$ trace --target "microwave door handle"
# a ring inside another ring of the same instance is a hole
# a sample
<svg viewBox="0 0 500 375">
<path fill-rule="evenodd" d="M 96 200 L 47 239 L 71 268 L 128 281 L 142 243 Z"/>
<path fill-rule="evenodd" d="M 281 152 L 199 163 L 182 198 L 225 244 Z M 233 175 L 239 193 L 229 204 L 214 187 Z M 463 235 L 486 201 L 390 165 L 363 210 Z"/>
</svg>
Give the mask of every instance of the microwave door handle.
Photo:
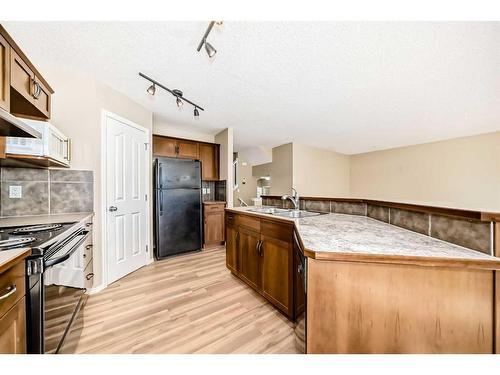
<svg viewBox="0 0 500 375">
<path fill-rule="evenodd" d="M 71 256 L 87 238 L 89 236 L 90 232 L 85 230 L 79 233 L 75 238 L 79 236 L 83 236 L 76 244 L 71 247 L 71 249 L 64 254 L 58 257 L 45 261 L 45 268 L 51 267 L 58 264 L 62 263 L 70 258 Z"/>
</svg>

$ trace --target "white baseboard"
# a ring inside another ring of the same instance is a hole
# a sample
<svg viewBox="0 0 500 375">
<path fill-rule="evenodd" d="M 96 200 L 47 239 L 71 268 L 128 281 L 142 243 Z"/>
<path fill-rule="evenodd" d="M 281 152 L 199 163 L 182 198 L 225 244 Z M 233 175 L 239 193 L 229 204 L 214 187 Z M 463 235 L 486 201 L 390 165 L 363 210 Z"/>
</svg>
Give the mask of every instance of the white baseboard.
<svg viewBox="0 0 500 375">
<path fill-rule="evenodd" d="M 87 294 L 91 295 L 96 294 L 100 292 L 106 288 L 107 286 L 108 285 L 102 284 L 88 290 L 87 293 Z"/>
</svg>

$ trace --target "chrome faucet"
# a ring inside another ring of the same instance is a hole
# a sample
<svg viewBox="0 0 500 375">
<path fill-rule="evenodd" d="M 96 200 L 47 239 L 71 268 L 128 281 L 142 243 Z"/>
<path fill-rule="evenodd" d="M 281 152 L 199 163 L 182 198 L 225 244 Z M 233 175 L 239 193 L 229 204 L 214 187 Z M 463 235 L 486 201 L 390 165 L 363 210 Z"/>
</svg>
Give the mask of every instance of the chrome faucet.
<svg viewBox="0 0 500 375">
<path fill-rule="evenodd" d="M 294 204 L 294 210 L 299 210 L 299 195 L 296 189 L 294 188 L 292 188 L 292 195 L 284 195 L 280 198 L 284 201 L 288 199 L 289 200 Z"/>
</svg>

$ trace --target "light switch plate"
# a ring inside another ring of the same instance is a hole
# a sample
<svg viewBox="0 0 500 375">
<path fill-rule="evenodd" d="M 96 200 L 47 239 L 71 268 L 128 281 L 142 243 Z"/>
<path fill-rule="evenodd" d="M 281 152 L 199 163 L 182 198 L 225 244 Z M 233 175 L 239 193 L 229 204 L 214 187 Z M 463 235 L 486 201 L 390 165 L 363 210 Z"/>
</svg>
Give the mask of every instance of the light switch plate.
<svg viewBox="0 0 500 375">
<path fill-rule="evenodd" d="M 12 185 L 13 186 L 9 186 L 9 198 L 17 199 L 22 198 L 22 186 L 18 186 Z"/>
</svg>

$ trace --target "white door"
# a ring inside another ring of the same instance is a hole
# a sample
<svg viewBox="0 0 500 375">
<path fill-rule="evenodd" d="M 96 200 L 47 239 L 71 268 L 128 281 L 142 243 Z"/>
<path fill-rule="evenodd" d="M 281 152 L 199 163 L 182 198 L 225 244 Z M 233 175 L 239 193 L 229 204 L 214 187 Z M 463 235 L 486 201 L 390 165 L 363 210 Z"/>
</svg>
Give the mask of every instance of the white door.
<svg viewBox="0 0 500 375">
<path fill-rule="evenodd" d="M 147 131 L 137 127 L 127 121 L 116 118 L 112 114 L 106 113 L 105 117 L 106 135 L 106 167 L 107 191 L 106 195 L 107 235 L 106 255 L 107 259 L 107 281 L 111 283 L 145 265 L 147 261 L 147 204 L 146 198 L 148 182 L 147 148 L 148 136 Z"/>
</svg>

